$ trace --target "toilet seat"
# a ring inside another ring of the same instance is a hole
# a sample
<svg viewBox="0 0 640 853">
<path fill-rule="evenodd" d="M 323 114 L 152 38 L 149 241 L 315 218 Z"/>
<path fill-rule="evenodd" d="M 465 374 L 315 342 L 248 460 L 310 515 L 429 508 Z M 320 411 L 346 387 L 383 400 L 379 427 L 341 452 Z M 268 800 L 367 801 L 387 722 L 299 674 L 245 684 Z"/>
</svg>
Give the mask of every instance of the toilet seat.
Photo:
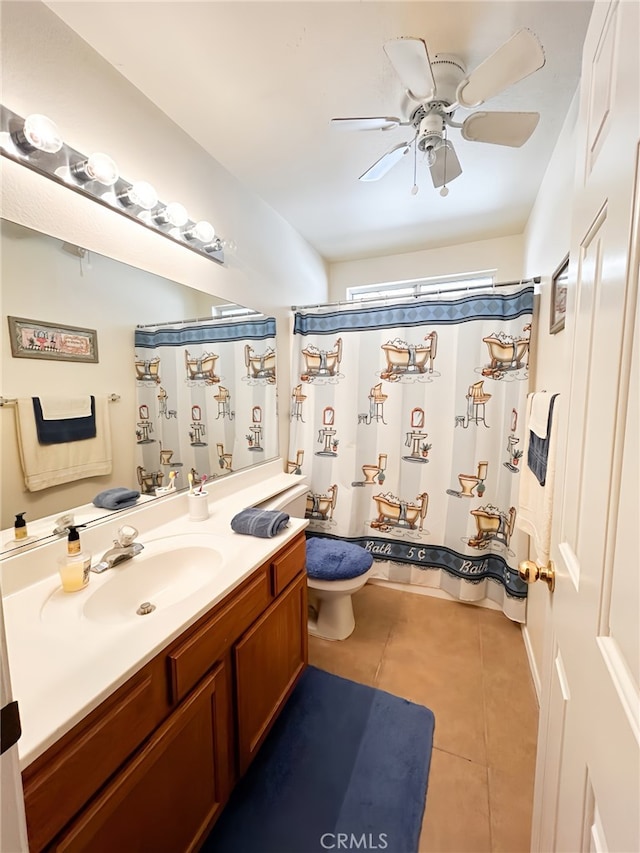
<svg viewBox="0 0 640 853">
<path fill-rule="evenodd" d="M 354 630 L 355 622 L 351 596 L 365 585 L 374 568 L 372 555 L 359 546 L 352 543 L 320 537 L 310 537 L 307 541 L 307 580 L 313 615 L 308 619 L 308 632 L 323 639 L 336 640 L 346 639 Z"/>
</svg>

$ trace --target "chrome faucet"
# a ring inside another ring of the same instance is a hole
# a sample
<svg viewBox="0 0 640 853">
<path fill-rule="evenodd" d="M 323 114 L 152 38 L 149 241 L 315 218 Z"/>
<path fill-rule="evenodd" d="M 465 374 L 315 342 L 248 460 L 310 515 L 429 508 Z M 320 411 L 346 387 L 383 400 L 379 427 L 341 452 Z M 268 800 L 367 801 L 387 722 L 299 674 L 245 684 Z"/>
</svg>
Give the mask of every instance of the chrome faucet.
<svg viewBox="0 0 640 853">
<path fill-rule="evenodd" d="M 126 525 L 118 529 L 118 538 L 114 539 L 113 547 L 106 551 L 99 562 L 90 568 L 93 572 L 100 573 L 108 569 L 112 568 L 119 563 L 131 559 L 142 551 L 144 547 L 142 544 L 133 541 L 138 534 L 137 530 L 130 526 Z"/>
</svg>

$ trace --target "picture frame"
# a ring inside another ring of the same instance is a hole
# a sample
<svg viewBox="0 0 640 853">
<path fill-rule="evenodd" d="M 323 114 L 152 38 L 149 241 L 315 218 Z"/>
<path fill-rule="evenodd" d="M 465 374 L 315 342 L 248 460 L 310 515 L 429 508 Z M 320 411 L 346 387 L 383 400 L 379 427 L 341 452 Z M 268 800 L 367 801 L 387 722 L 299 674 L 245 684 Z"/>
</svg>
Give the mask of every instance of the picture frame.
<svg viewBox="0 0 640 853">
<path fill-rule="evenodd" d="M 569 263 L 569 256 L 568 253 L 552 275 L 551 285 L 550 324 L 549 330 L 550 334 L 555 334 L 564 329 L 565 323 L 566 309 L 567 287 Z"/>
<path fill-rule="evenodd" d="M 16 358 L 30 358 L 72 362 L 99 363 L 97 330 L 10 316 L 8 316 L 8 321 L 12 356 Z"/>
</svg>

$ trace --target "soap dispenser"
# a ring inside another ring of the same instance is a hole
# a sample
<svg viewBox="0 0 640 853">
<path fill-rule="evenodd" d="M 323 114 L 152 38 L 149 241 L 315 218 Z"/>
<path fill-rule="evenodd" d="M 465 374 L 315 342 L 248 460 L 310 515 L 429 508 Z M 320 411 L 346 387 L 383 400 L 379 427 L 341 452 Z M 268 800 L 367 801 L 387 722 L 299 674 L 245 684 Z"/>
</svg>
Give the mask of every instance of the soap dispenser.
<svg viewBox="0 0 640 853">
<path fill-rule="evenodd" d="M 60 575 L 62 583 L 62 587 L 65 592 L 73 592 L 81 590 L 88 584 L 91 560 L 91 554 L 81 551 L 80 538 L 78 529 L 85 525 L 69 525 L 66 556 L 60 557 L 58 561 Z"/>
<path fill-rule="evenodd" d="M 68 555 L 73 556 L 81 553 L 81 549 L 80 536 L 78 530 L 80 527 L 84 527 L 84 525 L 69 525 L 68 531 L 67 552 Z"/>
<path fill-rule="evenodd" d="M 20 513 L 16 514 L 14 526 L 14 535 L 16 541 L 28 539 L 28 536 L 26 522 L 23 516 L 27 513 L 25 511 Z"/>
</svg>

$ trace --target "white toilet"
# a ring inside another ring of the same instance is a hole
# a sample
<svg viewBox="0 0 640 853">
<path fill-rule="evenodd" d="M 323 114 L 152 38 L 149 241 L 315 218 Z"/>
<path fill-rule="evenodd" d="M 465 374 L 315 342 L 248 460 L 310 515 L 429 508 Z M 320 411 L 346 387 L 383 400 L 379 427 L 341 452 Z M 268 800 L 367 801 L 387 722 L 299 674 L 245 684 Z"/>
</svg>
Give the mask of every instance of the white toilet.
<svg viewBox="0 0 640 853">
<path fill-rule="evenodd" d="M 309 610 L 308 631 L 312 635 L 331 640 L 343 640 L 350 636 L 355 627 L 355 621 L 351 596 L 365 585 L 374 570 L 373 564 L 369 570 L 353 578 L 334 580 L 324 580 L 308 577 L 307 581 L 309 594 Z M 284 511 L 293 517 L 305 518 L 306 499 L 309 489 L 305 483 L 295 486 L 259 505 L 263 509 Z"/>
</svg>

